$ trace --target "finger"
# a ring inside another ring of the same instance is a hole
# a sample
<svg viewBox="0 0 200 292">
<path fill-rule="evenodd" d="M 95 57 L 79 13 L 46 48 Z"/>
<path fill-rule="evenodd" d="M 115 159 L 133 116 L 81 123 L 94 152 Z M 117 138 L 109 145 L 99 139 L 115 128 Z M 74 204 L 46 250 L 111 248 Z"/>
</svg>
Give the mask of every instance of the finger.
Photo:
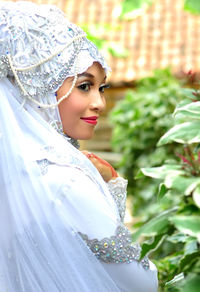
<svg viewBox="0 0 200 292">
<path fill-rule="evenodd" d="M 104 160 L 92 153 L 90 153 L 89 158 L 89 159 L 93 159 L 96 160 L 101 164 L 109 168 L 111 172 L 113 178 L 114 177 L 118 177 L 118 175 L 116 171 L 108 162 Z"/>
<path fill-rule="evenodd" d="M 86 156 L 89 158 L 92 157 L 92 153 L 86 150 L 82 150 L 81 152 Z"/>
</svg>

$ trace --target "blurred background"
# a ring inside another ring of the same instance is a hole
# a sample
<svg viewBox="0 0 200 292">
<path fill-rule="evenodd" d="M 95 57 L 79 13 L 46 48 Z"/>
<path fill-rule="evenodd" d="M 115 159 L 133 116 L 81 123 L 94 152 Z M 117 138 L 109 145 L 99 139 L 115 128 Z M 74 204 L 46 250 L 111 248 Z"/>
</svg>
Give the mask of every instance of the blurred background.
<svg viewBox="0 0 200 292">
<path fill-rule="evenodd" d="M 31 2 L 52 4 L 61 8 L 66 14 L 69 20 L 79 25 L 86 30 L 89 38 L 94 41 L 105 57 L 112 70 L 108 78 L 111 88 L 106 92 L 107 100 L 107 110 L 96 132 L 94 139 L 83 144 L 83 147 L 93 151 L 103 152 L 101 154 L 111 162 L 119 161 L 121 156 L 113 153 L 111 145 L 111 126 L 107 119 L 108 113 L 113 108 L 117 101 L 123 99 L 126 93 L 127 89 L 135 88 L 137 81 L 144 77 L 152 76 L 154 70 L 170 67 L 173 75 L 181 77 L 190 70 L 194 72 L 199 72 L 200 68 L 200 17 L 185 10 L 184 9 L 185 0 L 127 0 L 123 1 L 117 0 L 35 0 Z M 111 152 L 108 156 L 106 152 Z"/>
<path fill-rule="evenodd" d="M 195 101 L 198 109 L 200 99 L 199 88 L 200 62 L 200 0 L 194 0 L 54 0 L 40 0 L 31 2 L 54 4 L 64 11 L 70 21 L 76 23 L 86 31 L 88 36 L 101 50 L 112 70 L 107 77 L 110 88 L 106 90 L 107 109 L 103 115 L 91 141 L 81 141 L 81 148 L 92 151 L 113 164 L 122 175 L 129 180 L 128 189 L 127 211 L 125 222 L 133 232 L 133 240 L 139 240 L 142 245 L 142 255 L 148 254 L 158 267 L 160 291 L 172 291 L 195 292 L 200 291 L 200 253 L 199 249 L 200 237 L 200 193 L 198 177 L 200 176 L 200 153 L 196 161 L 188 145 L 192 143 L 172 141 L 168 144 L 157 147 L 158 140 L 178 122 L 174 120 L 173 111 L 180 105 Z M 185 171 L 183 177 L 176 177 L 173 170 L 179 168 Z M 170 174 L 170 188 L 164 180 L 166 174 Z M 148 176 L 142 175 L 140 169 L 150 167 L 154 170 L 143 171 Z M 193 165 L 194 169 L 188 171 L 187 165 Z M 191 110 L 190 115 L 185 117 L 185 121 L 191 120 Z M 196 189 L 190 187 L 195 182 Z M 187 132 L 183 132 L 183 136 L 187 137 Z M 172 182 L 172 176 L 178 180 Z M 160 178 L 156 180 L 149 177 Z M 194 149 L 199 149 L 197 144 Z"/>
</svg>

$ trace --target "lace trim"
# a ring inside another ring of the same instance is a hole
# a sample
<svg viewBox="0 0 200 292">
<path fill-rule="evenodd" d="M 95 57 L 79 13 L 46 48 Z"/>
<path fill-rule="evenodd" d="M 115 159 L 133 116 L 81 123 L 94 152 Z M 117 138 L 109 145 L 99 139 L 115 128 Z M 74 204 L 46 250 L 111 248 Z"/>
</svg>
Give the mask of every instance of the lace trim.
<svg viewBox="0 0 200 292">
<path fill-rule="evenodd" d="M 9 2 L 0 4 L 1 33 L 0 37 L 1 41 L 0 52 L 0 79 L 9 76 L 13 76 L 13 71 L 8 62 L 8 51 L 12 58 L 19 80 L 26 92 L 28 92 L 32 99 L 43 104 L 49 103 L 49 94 L 57 91 L 67 77 L 75 75 L 76 68 L 75 61 L 80 51 L 82 63 L 78 67 L 78 73 L 84 72 L 95 61 L 99 62 L 107 71 L 108 67 L 103 57 L 94 45 L 86 38 L 76 39 L 76 37 L 84 33 L 82 29 L 71 23 L 66 19 L 64 13 L 59 9 L 50 5 L 39 5 L 28 2 Z M 43 64 L 42 60 L 47 60 Z"/>
<path fill-rule="evenodd" d="M 127 187 L 127 183 L 128 181 L 121 177 L 118 177 L 114 180 L 110 180 L 107 184 L 109 190 L 117 206 L 120 217 L 122 222 L 124 221 L 125 212 L 126 208 Z"/>
<path fill-rule="evenodd" d="M 140 261 L 141 246 L 138 243 L 132 244 L 131 234 L 127 228 L 123 225 L 119 225 L 116 230 L 116 235 L 108 238 L 103 238 L 102 240 L 94 239 L 89 239 L 88 236 L 79 232 L 78 234 L 80 235 L 90 249 L 95 255 L 98 259 L 106 263 L 131 263 L 132 261 L 136 261 L 140 262 L 145 270 L 149 270 L 149 261 L 147 257 L 145 257 Z"/>
<path fill-rule="evenodd" d="M 51 162 L 47 159 L 42 159 L 40 160 L 36 160 L 37 163 L 40 168 L 41 174 L 44 175 L 48 172 L 48 166 L 52 164 L 56 164 Z"/>
</svg>

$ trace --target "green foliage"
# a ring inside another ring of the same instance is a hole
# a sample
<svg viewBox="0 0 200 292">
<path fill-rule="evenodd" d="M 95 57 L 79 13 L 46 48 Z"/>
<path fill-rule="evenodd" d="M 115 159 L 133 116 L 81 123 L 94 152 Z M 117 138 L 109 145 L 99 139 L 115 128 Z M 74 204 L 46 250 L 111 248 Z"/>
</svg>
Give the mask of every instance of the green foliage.
<svg viewBox="0 0 200 292">
<path fill-rule="evenodd" d="M 145 10 L 152 4 L 153 0 L 123 0 L 121 4 L 121 13 L 120 18 L 125 19 L 132 19 L 144 13 Z"/>
<path fill-rule="evenodd" d="M 134 179 L 139 169 L 148 166 L 157 166 L 161 164 L 167 159 L 173 158 L 172 149 L 177 148 L 174 144 L 169 147 L 164 146 L 156 149 L 156 145 L 160 137 L 174 124 L 171 116 L 178 100 L 182 99 L 182 94 L 180 94 L 181 84 L 172 75 L 169 69 L 164 70 L 156 70 L 152 76 L 140 80 L 136 85 L 136 90 L 128 91 L 124 99 L 117 104 L 111 113 L 111 121 L 114 126 L 112 140 L 113 147 L 115 151 L 123 154 L 122 159 L 119 165 L 120 172 L 128 178 L 129 182 L 128 191 L 129 195 L 133 194 L 134 198 L 133 204 L 135 215 L 141 215 L 141 211 L 147 217 L 159 207 L 155 204 L 151 204 L 153 209 L 149 210 L 149 204 L 156 201 L 154 194 L 158 188 L 158 183 L 153 181 L 146 177 L 139 180 Z M 164 208 L 168 208 L 168 203 L 166 199 Z"/>
<path fill-rule="evenodd" d="M 155 0 L 123 0 L 121 3 L 121 13 L 120 18 L 123 19 L 130 20 L 135 18 L 143 14 L 149 6 L 155 2 Z M 199 14 L 200 12 L 200 1 L 196 0 L 182 0 L 184 9 L 185 10 L 191 13 L 195 14 Z"/>
<path fill-rule="evenodd" d="M 87 35 L 87 38 L 95 44 L 99 50 L 101 50 L 110 54 L 114 57 L 120 58 L 124 58 L 128 57 L 129 53 L 129 51 L 118 43 L 113 41 L 112 42 L 104 38 L 106 34 L 107 36 L 108 32 L 112 34 L 112 33 L 120 30 L 120 26 L 112 26 L 108 24 L 102 25 L 96 24 L 92 25 L 84 24 L 80 25 Z"/>
<path fill-rule="evenodd" d="M 181 84 L 171 75 L 169 70 L 157 70 L 153 77 L 146 78 L 138 82 L 136 91 L 127 93 L 125 99 L 119 102 L 113 111 L 111 117 L 115 126 L 113 138 L 114 147 L 124 155 L 121 164 L 121 170 L 129 179 L 130 185 L 128 191 L 129 195 L 133 194 L 134 214 L 140 214 L 139 221 L 134 225 L 135 231 L 133 235 L 133 240 L 139 240 L 142 245 L 141 257 L 147 255 L 152 256 L 159 272 L 160 291 L 185 292 L 197 292 L 200 284 L 200 184 L 200 137 L 199 110 L 200 106 L 199 97 L 199 92 L 189 88 L 182 88 Z M 139 168 L 141 168 L 137 175 L 135 181 L 133 178 Z"/>
<path fill-rule="evenodd" d="M 161 137 L 158 145 L 163 145 L 176 142 L 182 145 L 182 152 L 177 154 L 179 160 L 174 160 L 172 164 L 166 162 L 163 166 L 141 169 L 139 177 L 143 175 L 151 177 L 158 180 L 160 184 L 159 190 L 164 188 L 160 201 L 164 200 L 172 192 L 174 198 L 179 198 L 178 202 L 175 200 L 171 202 L 171 209 L 163 212 L 161 207 L 159 216 L 154 215 L 154 217 L 135 232 L 134 237 L 142 236 L 147 242 L 143 242 L 143 247 L 142 256 L 154 252 L 159 272 L 160 283 L 163 291 L 174 291 L 195 292 L 199 291 L 200 280 L 200 197 L 200 156 L 199 145 L 200 139 L 198 133 L 197 124 L 200 130 L 198 110 L 200 105 L 198 101 L 190 100 L 188 98 L 177 106 L 175 111 L 174 118 L 177 125 L 168 130 L 166 134 Z M 153 242 L 163 241 L 158 245 L 148 245 L 149 239 Z M 191 90 L 185 90 L 189 95 L 191 98 Z M 170 217 L 165 215 L 171 213 Z M 171 242 L 171 248 L 168 247 Z"/>
<path fill-rule="evenodd" d="M 185 10 L 195 14 L 199 14 L 200 12 L 200 1 L 196 0 L 185 0 L 184 3 L 184 8 Z"/>
</svg>

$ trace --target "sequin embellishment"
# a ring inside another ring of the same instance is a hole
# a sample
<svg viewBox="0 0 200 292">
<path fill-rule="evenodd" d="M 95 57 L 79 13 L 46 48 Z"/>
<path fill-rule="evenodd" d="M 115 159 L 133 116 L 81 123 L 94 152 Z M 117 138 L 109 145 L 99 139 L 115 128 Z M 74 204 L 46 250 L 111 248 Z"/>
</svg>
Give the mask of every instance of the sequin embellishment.
<svg viewBox="0 0 200 292">
<path fill-rule="evenodd" d="M 44 175 L 48 172 L 48 166 L 51 164 L 55 164 L 51 162 L 47 159 L 42 159 L 40 160 L 36 160 L 37 163 L 40 168 L 41 174 Z"/>
<path fill-rule="evenodd" d="M 112 180 L 111 180 L 107 183 L 109 191 L 113 198 L 117 206 L 120 217 L 122 222 L 124 221 L 126 207 L 127 185 L 127 180 L 121 177 L 117 177 L 116 179 Z"/>
<path fill-rule="evenodd" d="M 149 261 L 147 257 L 145 257 L 140 261 L 140 256 L 141 248 L 138 243 L 132 244 L 131 234 L 127 228 L 123 225 L 118 225 L 115 236 L 111 236 L 111 237 L 100 240 L 96 239 L 89 239 L 88 236 L 79 232 L 79 234 L 86 243 L 90 249 L 95 255 L 98 259 L 106 263 L 129 263 L 135 261 L 141 262 L 142 265 L 145 270 L 149 270 Z"/>
<path fill-rule="evenodd" d="M 87 39 L 83 29 L 68 21 L 62 11 L 56 7 L 51 5 L 41 6 L 33 3 L 9 2 L 2 5 L 0 11 L 0 21 L 3 33 L 0 42 L 0 79 L 7 77 L 15 77 L 16 84 L 20 89 L 24 100 L 30 99 L 38 103 L 52 105 L 48 95 L 51 93 L 55 93 L 67 77 L 76 75 L 76 70 L 79 73 L 86 71 L 92 64 L 94 60 L 102 65 L 106 70 L 109 69 L 104 59 L 96 47 Z M 85 60 L 77 64 L 77 57 L 81 51 L 88 52 Z"/>
</svg>

